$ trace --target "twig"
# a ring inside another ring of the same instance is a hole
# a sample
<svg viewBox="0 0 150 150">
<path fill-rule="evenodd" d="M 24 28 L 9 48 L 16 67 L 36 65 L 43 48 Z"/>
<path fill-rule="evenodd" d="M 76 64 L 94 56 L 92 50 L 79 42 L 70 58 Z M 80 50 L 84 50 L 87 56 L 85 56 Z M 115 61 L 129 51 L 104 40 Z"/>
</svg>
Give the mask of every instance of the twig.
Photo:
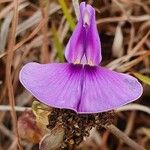
<svg viewBox="0 0 150 150">
<path fill-rule="evenodd" d="M 2 123 L 0 126 L 0 130 L 3 134 L 7 136 L 12 140 L 14 140 L 16 138 L 11 131 L 6 128 Z M 11 109 L 11 108 L 10 107 L 10 109 Z"/>
<path fill-rule="evenodd" d="M 98 20 L 97 19 L 97 24 L 105 23 L 109 23 L 118 22 L 131 20 L 129 21 L 134 22 L 139 22 L 148 21 L 150 19 L 150 15 L 145 15 L 141 16 L 128 16 L 130 17 L 123 16 L 119 17 L 121 16 L 117 17 L 112 17 L 102 18 Z"/>
<path fill-rule="evenodd" d="M 127 144 L 129 146 L 135 150 L 145 150 L 143 147 L 131 139 L 124 133 L 116 127 L 113 125 L 107 125 L 109 126 L 104 126 L 104 128 L 105 128 L 110 132 L 120 139 L 124 141 L 123 142 Z"/>
<path fill-rule="evenodd" d="M 33 27 L 39 23 L 42 19 L 41 11 L 39 10 L 37 11 L 31 16 L 26 20 L 20 23 L 17 27 L 17 33 L 15 34 L 20 35 L 20 33 L 24 32 L 29 29 Z M 54 5 L 50 4 L 52 5 L 49 5 L 48 15 L 50 16 L 55 13 L 61 8 L 60 6 L 55 4 Z"/>
<path fill-rule="evenodd" d="M 43 37 L 43 41 L 41 53 L 41 62 L 43 63 L 47 63 L 49 62 L 49 58 L 48 45 L 48 35 L 47 37 L 48 29 L 47 27 L 48 23 L 48 7 L 49 9 L 48 5 L 49 7 L 48 1 L 39 0 L 41 11 L 43 19 L 45 19 L 45 23 L 46 22 L 42 28 L 41 30 L 42 30 Z"/>
<path fill-rule="evenodd" d="M 12 150 L 16 149 L 17 145 L 17 139 L 14 139 L 14 140 L 8 148 L 8 150 Z"/>
<path fill-rule="evenodd" d="M 0 50 L 2 53 L 7 43 L 7 38 L 9 33 L 8 29 L 9 31 L 10 26 L 13 16 L 13 10 L 12 10 L 6 15 L 1 27 L 0 36 Z M 31 3 L 27 2 L 23 2 L 25 3 L 20 4 L 18 8 L 18 12 L 19 11 L 23 9 L 29 5 Z"/>
<path fill-rule="evenodd" d="M 121 66 L 122 63 L 128 61 L 131 57 L 135 55 L 135 54 L 144 43 L 148 37 L 150 33 L 150 31 L 148 31 L 148 33 L 142 38 L 140 42 L 138 42 L 136 46 L 131 50 L 129 54 L 125 55 L 110 62 L 107 66 L 108 68 L 112 69 L 112 70 L 117 68 L 117 67 Z"/>
<path fill-rule="evenodd" d="M 114 3 L 119 7 L 122 12 L 124 16 L 128 17 L 127 11 L 124 9 L 123 5 L 116 0 L 113 0 Z"/>
<path fill-rule="evenodd" d="M 16 106 L 14 107 L 15 111 L 18 111 L 23 112 L 27 110 L 31 110 L 31 107 L 24 107 L 20 106 Z M 5 105 L 0 105 L 0 111 L 10 111 L 11 110 L 11 106 Z"/>
<path fill-rule="evenodd" d="M 150 29 L 145 36 L 140 40 L 142 41 L 139 41 L 137 45 L 131 50 L 129 54 L 128 54 L 126 59 L 129 60 L 140 48 L 144 43 L 149 36 L 150 34 Z"/>
<path fill-rule="evenodd" d="M 7 15 L 9 11 L 10 12 L 12 8 L 13 10 L 14 3 L 13 5 L 13 0 L 11 4 L 10 4 L 6 7 L 4 7 L 6 8 L 1 11 L 0 12 L 0 19 L 1 19 L 6 16 L 6 13 Z M 23 3 L 23 2 L 27 0 L 19 0 L 19 4 Z M 0 2 L 1 2 L 1 1 L 0 0 Z"/>
<path fill-rule="evenodd" d="M 74 9 L 77 19 L 78 21 L 80 16 L 79 1 L 78 0 L 72 0 L 73 5 Z"/>
<path fill-rule="evenodd" d="M 128 53 L 132 50 L 134 41 L 135 33 L 135 28 L 133 23 L 131 23 L 130 36 L 130 38 L 128 46 L 127 53 Z"/>
<path fill-rule="evenodd" d="M 15 104 L 14 94 L 13 89 L 12 80 L 11 67 L 13 59 L 13 50 L 12 52 L 14 45 L 15 47 L 16 38 L 15 38 L 17 23 L 18 25 L 18 0 L 14 0 L 14 14 L 12 22 L 12 26 L 9 39 L 8 44 L 8 53 L 6 65 L 6 83 L 8 91 L 9 104 L 11 105 L 11 113 L 13 124 L 15 129 L 15 133 L 17 137 L 17 142 L 19 150 L 22 150 L 22 147 L 20 143 L 20 139 L 17 127 L 17 118 L 16 113 L 14 108 Z"/>
<path fill-rule="evenodd" d="M 129 136 L 130 136 L 130 132 L 131 133 L 134 126 L 134 124 L 136 113 L 135 111 L 132 111 L 130 116 L 129 117 L 128 121 L 127 122 L 126 127 L 124 131 L 125 134 Z M 120 150 L 123 144 L 123 141 L 120 141 L 118 146 L 117 149 L 118 150 Z"/>
<path fill-rule="evenodd" d="M 150 114 L 150 108 L 147 107 L 139 104 L 128 104 L 128 105 L 121 107 L 116 110 L 117 112 L 124 111 L 133 110 L 137 110 L 145 112 L 149 114 Z"/>
<path fill-rule="evenodd" d="M 145 59 L 150 56 L 150 51 L 147 52 L 147 53 L 138 57 L 137 58 L 127 62 L 117 67 L 117 71 L 122 72 L 124 72 L 128 70 L 132 67 L 136 65 L 142 61 L 144 60 L 142 59 Z M 128 59 L 128 57 L 125 58 Z"/>
<path fill-rule="evenodd" d="M 45 23 L 44 19 L 43 21 L 42 19 L 41 21 L 38 25 L 28 37 L 24 39 L 14 46 L 12 52 L 13 50 L 13 52 L 17 50 L 24 44 L 35 36 L 40 30 Z M 0 57 L 1 58 L 7 55 L 9 53 L 5 52 L 1 54 Z M 4 49 L 3 51 L 5 51 Z"/>
<path fill-rule="evenodd" d="M 130 135 L 134 126 L 135 119 L 136 115 L 136 111 L 132 111 L 128 119 L 128 121 L 126 127 L 124 131 L 128 136 Z"/>
<path fill-rule="evenodd" d="M 1 0 L 0 3 L 1 4 L 2 3 L 11 2 L 13 0 Z"/>
</svg>

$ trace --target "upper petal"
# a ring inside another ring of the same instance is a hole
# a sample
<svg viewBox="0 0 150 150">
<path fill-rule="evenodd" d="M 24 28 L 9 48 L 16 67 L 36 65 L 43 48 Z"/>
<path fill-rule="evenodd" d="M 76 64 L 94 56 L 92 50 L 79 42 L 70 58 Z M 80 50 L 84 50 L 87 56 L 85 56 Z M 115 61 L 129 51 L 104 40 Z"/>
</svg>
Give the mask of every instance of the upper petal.
<svg viewBox="0 0 150 150">
<path fill-rule="evenodd" d="M 114 72 L 109 70 L 102 67 L 95 67 L 85 66 L 84 71 L 84 79 L 82 93 L 81 99 L 79 104 L 78 111 L 80 113 L 94 113 L 103 112 L 115 109 L 126 104 L 131 102 L 137 99 L 142 95 L 143 89 L 141 85 L 136 78 L 126 74 Z"/>
<path fill-rule="evenodd" d="M 99 36 L 96 24 L 95 11 L 93 7 L 89 5 L 86 5 L 85 1 L 80 4 L 80 17 L 75 29 L 66 47 L 65 52 L 65 56 L 68 62 L 74 63 L 75 62 L 85 63 L 85 60 L 87 64 L 98 65 L 101 61 L 102 58 L 101 53 L 101 45 Z"/>
<path fill-rule="evenodd" d="M 78 106 L 78 103 L 80 99 L 81 93 L 82 72 L 82 65 L 62 64 L 57 63 L 53 64 L 47 64 L 29 63 L 23 67 L 20 73 L 20 80 L 21 82 L 27 90 L 31 92 L 37 99 L 46 104 L 53 107 L 60 108 L 65 108 L 72 109 L 76 111 Z"/>
<path fill-rule="evenodd" d="M 81 16 L 80 16 L 79 20 L 75 28 L 74 32 L 73 32 L 71 37 L 70 38 L 68 43 L 67 44 L 65 51 L 65 58 L 66 58 L 68 62 L 72 63 L 76 62 L 80 62 L 84 54 L 84 50 L 85 34 L 85 30 L 83 26 L 83 20 Z"/>
<path fill-rule="evenodd" d="M 101 44 L 100 39 L 97 28 L 95 15 L 95 11 L 93 7 L 89 5 L 88 4 L 86 9 L 88 10 L 90 17 L 90 23 L 87 27 L 86 36 L 86 57 L 89 64 L 97 65 L 101 62 L 102 58 L 101 53 Z"/>
</svg>

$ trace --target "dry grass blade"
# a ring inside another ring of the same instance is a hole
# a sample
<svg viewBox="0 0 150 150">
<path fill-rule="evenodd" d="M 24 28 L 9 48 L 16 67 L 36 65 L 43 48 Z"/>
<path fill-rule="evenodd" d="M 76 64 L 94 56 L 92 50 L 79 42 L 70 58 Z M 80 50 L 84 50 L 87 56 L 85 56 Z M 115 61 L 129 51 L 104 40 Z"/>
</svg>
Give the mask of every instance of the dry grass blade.
<svg viewBox="0 0 150 150">
<path fill-rule="evenodd" d="M 125 106 L 123 106 L 121 107 L 116 110 L 118 112 L 124 111 L 135 110 L 142 111 L 146 113 L 150 114 L 150 108 L 143 105 L 137 104 L 129 104 Z"/>
<path fill-rule="evenodd" d="M 128 17 L 124 16 L 118 17 L 104 18 L 97 20 L 97 24 L 108 23 L 119 22 L 126 21 L 130 20 L 130 22 L 139 22 L 148 21 L 150 19 L 150 15 L 144 15 L 142 16 L 132 16 Z"/>
<path fill-rule="evenodd" d="M 16 138 L 11 131 L 6 128 L 2 123 L 0 126 L 0 131 L 10 138 L 13 142 L 14 138 Z M 11 111 L 11 108 L 10 109 Z"/>
<path fill-rule="evenodd" d="M 28 37 L 21 41 L 17 44 L 15 46 L 13 49 L 13 51 L 14 51 L 18 50 L 21 46 L 31 39 L 40 31 L 42 27 L 45 23 L 44 19 L 43 21 L 42 19 L 41 22 L 39 24 Z M 7 55 L 7 52 L 5 52 L 1 54 L 0 57 L 1 58 Z"/>
<path fill-rule="evenodd" d="M 128 60 L 137 52 L 147 39 L 148 38 L 150 34 L 150 29 L 148 32 L 141 40 L 129 53 L 126 58 Z"/>
<path fill-rule="evenodd" d="M 54 46 L 57 52 L 57 55 L 60 61 L 60 62 L 64 62 L 63 50 L 62 52 L 63 48 L 62 42 L 61 44 L 58 34 L 57 33 L 57 31 L 55 25 L 52 25 L 52 29 L 53 39 Z"/>
<path fill-rule="evenodd" d="M 1 28 L 0 37 L 0 52 L 4 52 L 2 51 L 6 48 L 5 47 L 7 40 L 8 33 L 9 27 L 11 23 L 12 18 L 12 14 L 8 14 L 4 20 L 4 21 Z"/>
<path fill-rule="evenodd" d="M 17 35 L 26 30 L 30 28 L 39 23 L 42 18 L 40 10 L 39 10 L 33 14 L 30 18 L 18 25 L 17 30 Z M 48 14 L 51 15 L 53 14 L 60 9 L 60 6 L 59 6 L 55 4 L 51 4 L 49 7 L 49 9 Z"/>
<path fill-rule="evenodd" d="M 38 125 L 42 131 L 46 131 L 61 124 L 65 131 L 64 136 L 60 143 L 62 148 L 67 149 L 81 149 L 79 150 L 91 149 L 95 150 L 98 149 L 107 150 L 105 149 L 128 150 L 132 149 L 141 150 L 148 149 L 150 139 L 149 135 L 150 129 L 147 128 L 150 123 L 149 117 L 150 113 L 149 102 L 150 92 L 150 58 L 149 60 L 150 52 L 150 4 L 150 0 L 107 0 L 97 1 L 87 0 L 85 4 L 89 4 L 94 8 L 97 21 L 97 28 L 100 36 L 102 48 L 102 62 L 99 66 L 105 66 L 112 70 L 114 69 L 119 72 L 128 72 L 140 81 L 143 86 L 143 93 L 138 102 L 126 105 L 117 109 L 109 116 L 106 115 L 107 113 L 95 115 L 91 114 L 87 115 L 83 114 L 74 116 L 74 113 L 68 110 L 61 110 L 47 106 L 43 109 L 43 104 L 38 101 L 39 106 L 31 108 L 32 102 L 38 100 L 22 86 L 19 80 L 20 69 L 29 62 L 52 63 L 67 63 L 64 56 L 64 50 L 74 30 L 74 27 L 80 16 L 79 0 L 70 0 L 72 1 L 62 0 L 55 1 L 47 0 L 0 0 L 0 150 L 12 150 L 23 149 L 28 150 L 39 149 L 37 143 L 42 143 L 42 147 L 49 149 L 53 145 L 58 137 L 56 134 L 55 139 L 49 135 L 45 136 L 44 142 L 39 142 L 47 132 L 42 134 L 39 139 L 33 137 L 38 133 L 36 129 L 32 134 L 30 129 Z M 18 130 L 21 140 L 21 146 L 18 148 L 19 141 L 16 124 L 16 115 L 20 118 L 23 114 L 31 111 L 35 114 L 31 118 L 27 115 L 27 121 L 24 117 L 22 124 L 18 124 Z M 77 41 L 77 45 L 81 46 L 80 43 L 85 42 L 82 46 L 87 44 L 84 39 L 82 42 Z M 107 89 L 98 89 L 103 93 Z M 29 123 L 29 118 L 32 119 L 33 124 Z M 33 127 L 25 128 L 26 124 Z M 66 92 L 61 92 L 65 98 Z M 119 139 L 115 138 L 112 134 L 116 135 Z M 117 126 L 111 125 L 116 122 Z M 82 18 L 84 19 L 84 10 Z M 101 128 L 104 126 L 107 130 Z M 88 14 L 92 14 L 90 10 Z M 56 84 L 55 80 L 52 84 Z M 55 93 L 59 95 L 59 91 Z M 70 81 L 73 79 L 69 77 Z M 44 76 L 48 77 L 45 73 Z M 81 34 L 81 36 L 87 36 Z M 73 85 L 68 83 L 67 85 Z"/>
<path fill-rule="evenodd" d="M 141 40 L 129 53 L 130 54 L 128 54 L 116 59 L 115 60 L 110 62 L 107 66 L 109 68 L 113 70 L 113 69 L 117 69 L 116 68 L 121 66 L 124 62 L 129 61 L 130 58 L 133 57 L 140 48 L 144 43 L 147 39 L 150 33 L 150 30 Z"/>
<path fill-rule="evenodd" d="M 145 134 L 150 140 L 150 128 L 146 128 L 142 127 L 144 128 L 140 128 L 137 132 L 140 134 Z"/>
<path fill-rule="evenodd" d="M 65 23 L 64 27 L 63 27 L 63 30 L 60 30 L 60 32 L 58 32 L 60 36 L 60 41 L 62 43 L 69 30 L 69 25 L 68 22 Z M 60 33 L 60 32 L 62 32 Z"/>
<path fill-rule="evenodd" d="M 20 143 L 20 139 L 17 127 L 17 118 L 16 113 L 14 108 L 15 104 L 15 101 L 14 96 L 12 83 L 11 68 L 13 57 L 13 50 L 12 52 L 14 45 L 15 47 L 15 40 L 16 38 L 14 37 L 16 33 L 16 29 L 18 22 L 18 0 L 14 0 L 14 14 L 12 24 L 12 26 L 9 39 L 8 44 L 8 53 L 6 65 L 6 81 L 8 93 L 9 102 L 11 106 L 12 110 L 11 112 L 13 123 L 14 129 L 15 127 L 15 132 L 17 137 L 18 147 L 21 150 L 22 150 L 22 147 Z"/>
<path fill-rule="evenodd" d="M 129 136 L 133 128 L 134 123 L 136 115 L 136 113 L 137 112 L 133 111 L 130 116 L 128 120 L 128 122 L 126 126 L 125 133 Z"/>
<path fill-rule="evenodd" d="M 12 0 L 1 0 L 0 3 L 12 2 Z"/>
<path fill-rule="evenodd" d="M 9 29 L 11 22 L 13 15 L 12 17 L 13 11 L 14 10 L 10 11 L 10 12 L 5 18 L 1 28 L 0 37 L 0 50 L 2 53 L 5 48 L 7 42 L 8 32 L 9 34 Z M 30 4 L 29 2 L 25 2 L 25 3 L 20 4 L 18 10 L 18 11 L 24 9 L 26 7 Z"/>
<path fill-rule="evenodd" d="M 142 61 L 143 61 L 143 59 L 150 56 L 150 52 L 145 53 L 147 54 L 142 55 L 135 59 L 126 63 L 125 63 L 116 69 L 120 72 L 124 72 L 127 71 L 132 67 L 136 65 Z"/>
<path fill-rule="evenodd" d="M 18 106 L 14 106 L 15 111 L 18 111 L 23 112 L 27 110 L 31 110 L 31 107 L 26 107 Z M 11 111 L 11 106 L 4 105 L 0 105 L 0 111 Z"/>
<path fill-rule="evenodd" d="M 79 1 L 77 0 L 72 0 L 73 5 L 77 19 L 78 21 L 80 16 Z"/>
<path fill-rule="evenodd" d="M 150 20 L 146 21 L 148 22 L 143 23 L 139 29 L 139 31 L 140 33 L 146 29 L 146 28 L 150 28 Z"/>
<path fill-rule="evenodd" d="M 133 129 L 135 119 L 136 113 L 134 110 L 129 117 L 126 127 L 124 131 L 125 134 L 129 136 L 131 132 Z M 120 140 L 119 146 L 118 146 L 117 150 L 121 149 L 122 144 L 123 146 L 123 141 Z"/>
<path fill-rule="evenodd" d="M 130 37 L 130 40 L 129 41 L 127 53 L 128 53 L 132 50 L 134 39 L 135 33 L 135 29 L 133 24 L 131 23 Z"/>
<path fill-rule="evenodd" d="M 121 23 L 119 23 L 116 29 L 115 35 L 112 47 L 112 52 L 113 56 L 118 58 L 119 57 L 123 56 L 124 49 L 123 46 L 123 35 L 121 27 Z"/>
<path fill-rule="evenodd" d="M 4 18 L 9 12 L 10 11 L 12 10 L 14 5 L 13 0 L 11 4 L 10 4 L 6 7 L 4 7 L 6 8 L 1 11 L 0 12 L 0 19 Z M 19 0 L 18 2 L 20 3 L 18 5 L 26 1 L 27 0 Z"/>
</svg>

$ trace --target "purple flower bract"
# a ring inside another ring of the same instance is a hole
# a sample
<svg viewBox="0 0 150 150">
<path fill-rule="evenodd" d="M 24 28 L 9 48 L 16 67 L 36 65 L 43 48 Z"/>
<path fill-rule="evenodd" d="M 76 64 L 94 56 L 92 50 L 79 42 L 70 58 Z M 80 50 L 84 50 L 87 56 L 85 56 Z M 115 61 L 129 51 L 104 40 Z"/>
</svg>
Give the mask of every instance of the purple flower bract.
<svg viewBox="0 0 150 150">
<path fill-rule="evenodd" d="M 24 87 L 29 91 L 41 102 L 53 107 L 60 108 L 71 109 L 79 113 L 95 113 L 109 111 L 124 105 L 133 101 L 137 99 L 142 95 L 143 89 L 141 85 L 136 78 L 129 75 L 112 71 L 100 66 L 98 66 L 102 59 L 101 54 L 101 46 L 99 37 L 96 25 L 95 12 L 92 6 L 86 5 L 83 1 L 80 5 L 80 18 L 74 31 L 66 47 L 65 54 L 68 63 L 55 63 L 47 64 L 29 63 L 24 66 L 20 72 L 20 80 Z"/>
</svg>

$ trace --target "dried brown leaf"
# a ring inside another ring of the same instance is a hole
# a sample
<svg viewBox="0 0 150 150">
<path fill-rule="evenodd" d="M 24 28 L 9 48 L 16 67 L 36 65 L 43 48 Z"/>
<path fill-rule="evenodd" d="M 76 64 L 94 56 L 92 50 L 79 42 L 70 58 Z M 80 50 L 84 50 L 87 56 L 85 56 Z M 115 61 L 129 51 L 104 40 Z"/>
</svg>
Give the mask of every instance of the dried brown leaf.
<svg viewBox="0 0 150 150">
<path fill-rule="evenodd" d="M 18 122 L 18 129 L 20 137 L 33 143 L 39 143 L 39 142 L 43 136 L 43 134 L 40 128 L 38 126 L 37 128 L 36 122 L 36 118 L 32 112 L 30 111 L 26 112 L 25 112 L 19 117 Z"/>
</svg>

